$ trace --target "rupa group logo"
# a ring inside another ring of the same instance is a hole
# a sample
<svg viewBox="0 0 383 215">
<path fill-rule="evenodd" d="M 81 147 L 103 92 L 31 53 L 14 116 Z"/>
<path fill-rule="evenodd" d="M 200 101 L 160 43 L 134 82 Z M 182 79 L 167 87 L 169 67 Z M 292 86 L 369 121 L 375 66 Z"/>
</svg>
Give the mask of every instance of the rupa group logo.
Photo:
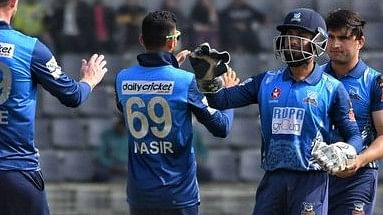
<svg viewBox="0 0 383 215">
<path fill-rule="evenodd" d="M 166 95 L 171 94 L 173 93 L 174 81 L 167 81 L 163 80 L 157 81 L 142 81 L 138 80 L 136 81 L 123 81 L 122 84 L 122 93 L 123 95 L 134 94 L 157 94 Z"/>
<path fill-rule="evenodd" d="M 14 44 L 4 43 L 0 43 L 0 57 L 3 57 L 12 58 L 14 54 L 15 45 Z"/>
</svg>

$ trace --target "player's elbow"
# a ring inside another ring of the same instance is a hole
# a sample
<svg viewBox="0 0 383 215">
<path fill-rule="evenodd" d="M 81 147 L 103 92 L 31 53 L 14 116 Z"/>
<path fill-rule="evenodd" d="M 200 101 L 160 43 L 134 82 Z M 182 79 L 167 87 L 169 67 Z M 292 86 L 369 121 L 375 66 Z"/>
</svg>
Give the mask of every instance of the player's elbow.
<svg viewBox="0 0 383 215">
<path fill-rule="evenodd" d="M 80 99 L 76 97 L 67 97 L 59 99 L 61 103 L 67 107 L 74 108 L 76 108 L 80 106 L 82 102 L 81 99 Z"/>
</svg>

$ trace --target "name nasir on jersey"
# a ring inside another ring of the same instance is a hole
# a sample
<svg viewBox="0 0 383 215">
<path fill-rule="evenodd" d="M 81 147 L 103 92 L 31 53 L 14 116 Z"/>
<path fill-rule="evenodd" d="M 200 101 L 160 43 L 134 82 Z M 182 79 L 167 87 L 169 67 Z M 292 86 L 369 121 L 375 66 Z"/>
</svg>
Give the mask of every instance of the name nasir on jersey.
<svg viewBox="0 0 383 215">
<path fill-rule="evenodd" d="M 199 194 L 196 176 L 196 162 L 192 142 L 192 112 L 198 120 L 215 136 L 225 137 L 232 126 L 233 110 L 229 110 L 220 112 L 207 106 L 205 97 L 198 91 L 194 74 L 178 69 L 178 63 L 173 55 L 164 52 L 162 53 L 143 54 L 138 56 L 139 65 L 122 70 L 116 77 L 116 91 L 118 108 L 123 112 L 129 136 L 128 181 L 127 189 L 128 201 L 131 207 L 166 208 L 180 208 L 193 206 L 199 203 Z"/>
</svg>

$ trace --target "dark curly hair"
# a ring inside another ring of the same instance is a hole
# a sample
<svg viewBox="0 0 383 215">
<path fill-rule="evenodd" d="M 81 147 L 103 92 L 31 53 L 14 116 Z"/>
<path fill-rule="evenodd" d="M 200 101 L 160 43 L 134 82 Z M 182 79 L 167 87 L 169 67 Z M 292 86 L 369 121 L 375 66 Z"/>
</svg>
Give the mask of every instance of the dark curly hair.
<svg viewBox="0 0 383 215">
<path fill-rule="evenodd" d="M 338 30 L 345 27 L 351 29 L 351 34 L 356 36 L 357 39 L 359 39 L 364 35 L 363 33 L 363 29 L 366 23 L 366 21 L 362 19 L 362 17 L 356 12 L 344 9 L 338 9 L 329 13 L 329 14 L 326 19 L 326 23 L 328 31 L 333 30 Z"/>
<path fill-rule="evenodd" d="M 166 36 L 170 34 L 176 27 L 176 16 L 172 13 L 168 11 L 156 11 L 154 12 L 150 12 L 144 19 L 142 25 L 142 35 L 144 44 L 147 49 L 152 50 L 157 49 L 163 47 L 166 43 Z"/>
</svg>

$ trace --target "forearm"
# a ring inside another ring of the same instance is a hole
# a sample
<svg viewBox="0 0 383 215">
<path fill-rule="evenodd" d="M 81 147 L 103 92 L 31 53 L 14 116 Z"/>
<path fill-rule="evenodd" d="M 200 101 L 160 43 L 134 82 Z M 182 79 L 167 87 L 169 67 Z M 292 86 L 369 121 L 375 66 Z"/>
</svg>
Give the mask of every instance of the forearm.
<svg viewBox="0 0 383 215">
<path fill-rule="evenodd" d="M 383 158 L 383 135 L 381 135 L 373 141 L 369 147 L 358 156 L 358 158 L 361 162 L 361 165 L 364 166 L 373 161 L 378 160 Z"/>
</svg>

